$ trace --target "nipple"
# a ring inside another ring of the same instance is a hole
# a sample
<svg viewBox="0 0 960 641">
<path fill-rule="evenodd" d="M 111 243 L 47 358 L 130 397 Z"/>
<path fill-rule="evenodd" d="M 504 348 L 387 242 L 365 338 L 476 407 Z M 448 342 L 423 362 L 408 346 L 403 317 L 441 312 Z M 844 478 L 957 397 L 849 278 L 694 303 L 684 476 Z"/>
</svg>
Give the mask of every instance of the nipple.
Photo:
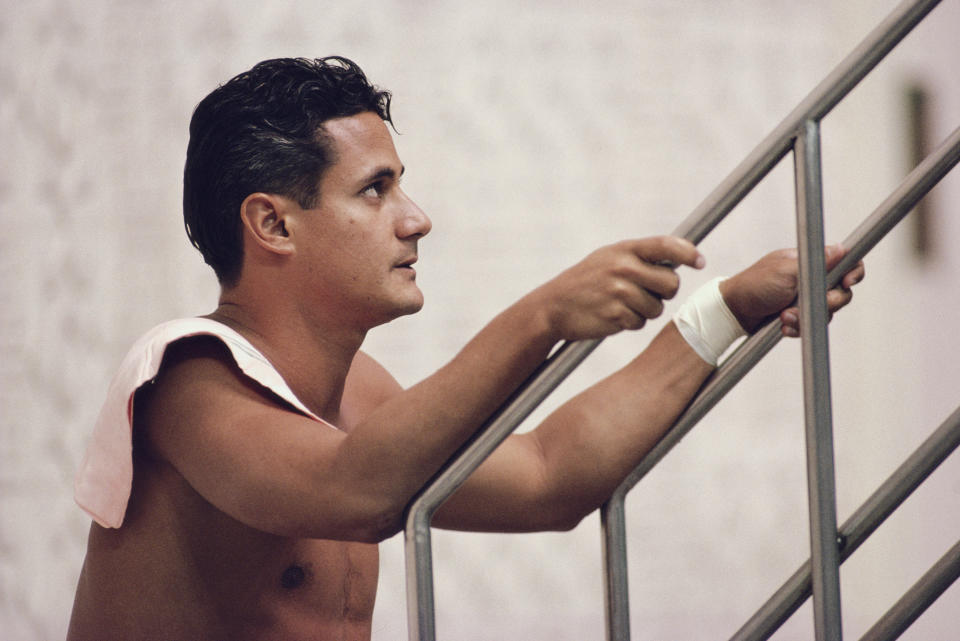
<svg viewBox="0 0 960 641">
<path fill-rule="evenodd" d="M 293 589 L 299 586 L 304 582 L 306 575 L 304 569 L 297 565 L 292 565 L 282 572 L 280 581 L 281 585 L 284 589 Z"/>
</svg>

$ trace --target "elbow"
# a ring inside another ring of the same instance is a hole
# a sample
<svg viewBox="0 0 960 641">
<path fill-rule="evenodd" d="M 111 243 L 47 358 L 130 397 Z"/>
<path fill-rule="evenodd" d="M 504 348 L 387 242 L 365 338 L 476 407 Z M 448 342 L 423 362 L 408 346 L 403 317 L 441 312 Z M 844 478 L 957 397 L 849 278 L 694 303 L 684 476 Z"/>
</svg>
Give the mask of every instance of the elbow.
<svg viewBox="0 0 960 641">
<path fill-rule="evenodd" d="M 394 536 L 404 529 L 407 503 L 401 500 L 395 500 L 388 497 L 380 497 L 376 500 L 368 501 L 366 509 L 362 510 L 362 517 L 358 519 L 356 535 L 360 541 L 370 543 L 380 543 Z"/>
<path fill-rule="evenodd" d="M 547 528 L 551 531 L 562 532 L 568 532 L 576 528 L 583 520 L 587 516 L 593 511 L 591 510 L 587 511 L 579 510 L 565 510 L 563 514 L 559 515 L 555 520 L 551 527 Z"/>
<path fill-rule="evenodd" d="M 392 537 L 404 529 L 403 511 L 391 510 L 371 519 L 361 533 L 363 538 L 362 542 L 378 544 Z"/>
<path fill-rule="evenodd" d="M 518 517 L 516 525 L 504 524 L 504 531 L 555 532 L 568 532 L 578 527 L 585 517 L 589 515 L 595 508 L 591 506 L 586 508 L 568 501 L 557 500 L 553 501 L 539 501 L 537 505 L 523 511 L 523 517 Z"/>
<path fill-rule="evenodd" d="M 573 530 L 581 524 L 583 520 L 599 508 L 603 500 L 591 493 L 586 494 L 578 492 L 567 491 L 553 494 L 552 499 L 544 502 L 544 506 L 551 506 L 540 514 L 544 521 L 542 529 L 551 531 L 566 532 Z"/>
<path fill-rule="evenodd" d="M 332 534 L 327 531 L 308 533 L 305 538 L 315 538 L 336 539 L 361 543 L 378 544 L 392 537 L 403 529 L 402 517 L 363 517 L 350 524 L 346 524 L 341 531 Z"/>
<path fill-rule="evenodd" d="M 341 507 L 331 520 L 329 512 L 326 517 L 314 514 L 308 523 L 300 523 L 284 529 L 280 534 L 298 538 L 326 539 L 374 544 L 378 544 L 392 537 L 404 528 L 404 505 L 394 506 L 390 501 L 382 499 L 373 500 L 355 495 L 344 499 L 339 505 L 349 505 L 351 509 L 345 510 Z"/>
</svg>

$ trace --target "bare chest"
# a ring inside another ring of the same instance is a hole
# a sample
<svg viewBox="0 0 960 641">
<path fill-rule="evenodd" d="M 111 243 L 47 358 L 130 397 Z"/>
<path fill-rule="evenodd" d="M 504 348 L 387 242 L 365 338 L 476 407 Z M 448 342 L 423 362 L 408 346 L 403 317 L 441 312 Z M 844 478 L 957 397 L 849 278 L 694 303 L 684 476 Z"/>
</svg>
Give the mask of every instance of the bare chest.
<svg viewBox="0 0 960 641">
<path fill-rule="evenodd" d="M 95 529 L 91 531 L 91 539 L 74 610 L 71 638 L 84 638 L 83 632 L 94 632 L 102 639 L 147 638 L 162 630 L 167 639 L 219 638 L 298 641 L 318 638 L 369 639 L 379 565 L 377 545 L 333 541 L 270 539 L 239 541 L 235 538 L 207 539 L 205 544 L 169 546 L 157 541 L 119 541 L 120 533 Z"/>
<path fill-rule="evenodd" d="M 379 556 L 377 545 L 316 540 L 300 540 L 291 546 L 285 555 L 269 569 L 275 583 L 264 591 L 278 612 L 288 612 L 346 621 L 369 621 L 372 616 L 378 577 Z"/>
</svg>

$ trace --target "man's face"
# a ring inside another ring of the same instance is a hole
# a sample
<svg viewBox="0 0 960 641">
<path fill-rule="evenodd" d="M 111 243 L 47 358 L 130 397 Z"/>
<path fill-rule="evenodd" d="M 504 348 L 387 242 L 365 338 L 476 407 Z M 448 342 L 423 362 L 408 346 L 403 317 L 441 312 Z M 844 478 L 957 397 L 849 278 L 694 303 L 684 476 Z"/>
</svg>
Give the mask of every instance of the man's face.
<svg viewBox="0 0 960 641">
<path fill-rule="evenodd" d="M 431 221 L 399 187 L 403 168 L 385 123 L 374 113 L 366 112 L 357 115 L 329 120 L 323 126 L 330 139 L 333 163 L 321 177 L 319 201 L 314 209 L 305 212 L 301 224 L 306 236 L 301 236 L 297 252 L 309 278 L 311 293 L 319 297 L 319 303 L 340 306 L 339 311 L 353 322 L 370 327 L 419 310 L 423 304 L 423 295 L 415 283 L 416 274 L 412 266 L 417 258 L 417 241 L 431 230 Z"/>
</svg>

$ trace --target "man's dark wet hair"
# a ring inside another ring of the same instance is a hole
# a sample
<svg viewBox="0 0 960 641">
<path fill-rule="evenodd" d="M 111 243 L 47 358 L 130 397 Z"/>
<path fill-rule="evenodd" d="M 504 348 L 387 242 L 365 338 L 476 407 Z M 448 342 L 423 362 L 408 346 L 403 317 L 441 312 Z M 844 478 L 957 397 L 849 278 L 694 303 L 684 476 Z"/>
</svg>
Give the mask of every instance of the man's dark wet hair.
<svg viewBox="0 0 960 641">
<path fill-rule="evenodd" d="M 240 276 L 243 254 L 240 205 L 250 193 L 262 192 L 287 196 L 306 209 L 316 205 L 321 174 L 332 162 L 330 144 L 321 127 L 326 120 L 372 111 L 390 124 L 390 93 L 371 85 L 362 70 L 349 59 L 333 56 L 320 59 L 277 59 L 264 61 L 217 88 L 199 103 L 193 114 L 184 175 L 183 215 L 187 234 L 224 286 L 234 285 Z"/>
</svg>

